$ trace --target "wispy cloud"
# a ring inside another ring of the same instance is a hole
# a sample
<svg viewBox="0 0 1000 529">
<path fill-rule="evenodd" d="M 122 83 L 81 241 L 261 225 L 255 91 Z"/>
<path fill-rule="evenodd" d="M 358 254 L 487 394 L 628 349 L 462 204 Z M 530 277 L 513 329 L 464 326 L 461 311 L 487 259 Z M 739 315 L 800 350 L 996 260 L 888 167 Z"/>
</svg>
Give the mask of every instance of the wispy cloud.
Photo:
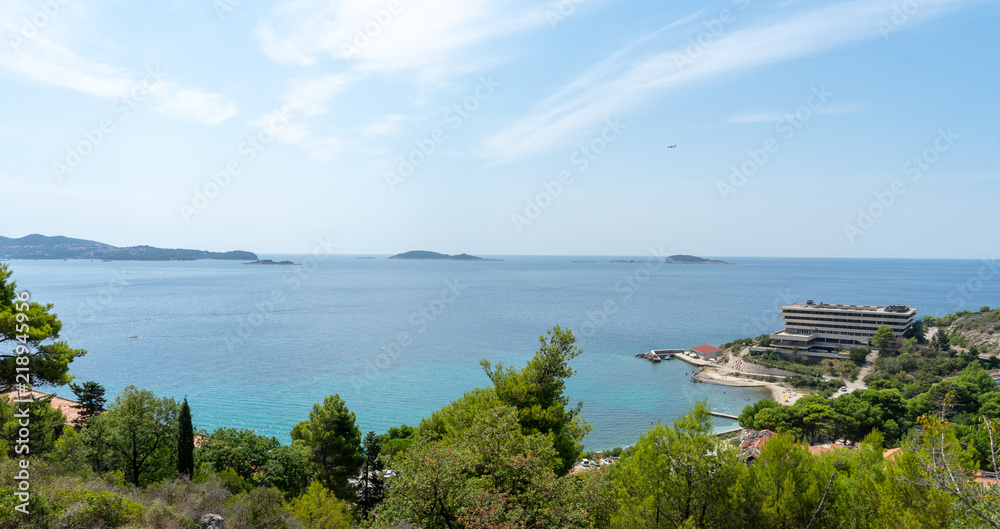
<svg viewBox="0 0 1000 529">
<path fill-rule="evenodd" d="M 331 107 L 331 102 L 335 96 L 343 92 L 353 75 L 326 75 L 324 76 L 300 78 L 289 81 L 289 87 L 280 98 L 280 110 L 286 114 L 291 122 L 280 131 L 275 131 L 275 135 L 281 142 L 295 144 L 305 148 L 314 158 L 325 161 L 333 159 L 342 151 L 344 143 L 343 138 L 327 133 L 318 136 L 309 125 L 308 120 L 327 113 Z M 251 124 L 267 128 L 274 113 L 269 113 L 251 120 Z"/>
<path fill-rule="evenodd" d="M 789 112 L 786 110 L 782 111 L 770 109 L 749 111 L 732 116 L 726 120 L 731 123 L 753 123 L 776 122 L 789 116 Z M 822 115 L 851 113 L 859 111 L 865 108 L 861 105 L 855 105 L 846 104 L 842 105 L 826 105 L 810 111 L 813 115 Z"/>
<path fill-rule="evenodd" d="M 218 125 L 236 115 L 238 111 L 234 103 L 217 94 L 210 93 L 195 89 L 182 88 L 168 90 L 161 99 L 160 103 L 154 106 L 156 110 L 165 115 L 179 120 L 196 122 L 207 125 Z"/>
<path fill-rule="evenodd" d="M 358 132 L 365 136 L 388 136 L 396 134 L 399 130 L 404 118 L 402 115 L 386 115 L 377 120 L 369 122 L 358 128 Z"/>
<path fill-rule="evenodd" d="M 670 48 L 643 53 L 648 47 L 637 48 L 631 45 L 617 52 L 535 106 L 535 110 L 485 141 L 480 150 L 479 155 L 502 163 L 541 152 L 562 144 L 605 118 L 627 112 L 655 97 L 661 97 L 672 90 L 727 78 L 772 64 L 817 54 L 836 47 L 867 39 L 882 37 L 879 22 L 892 16 L 893 0 L 854 0 L 784 15 L 773 15 L 741 29 L 731 28 L 714 37 L 695 58 L 687 53 L 688 42 L 676 43 Z M 933 19 L 972 1 L 941 0 L 925 4 L 909 21 L 909 25 Z"/>
<path fill-rule="evenodd" d="M 106 99 L 119 98 L 140 89 L 157 97 L 151 108 L 172 118 L 215 126 L 237 114 L 236 104 L 220 95 L 211 93 L 170 80 L 158 75 L 150 76 L 148 72 L 155 69 L 155 65 L 150 65 L 145 72 L 136 72 L 103 62 L 87 59 L 56 38 L 60 33 L 49 27 L 37 28 L 26 36 L 24 28 L 24 16 L 31 13 L 31 8 L 42 9 L 31 3 L 6 1 L 0 15 L 0 41 L 9 46 L 0 56 L 0 71 L 6 71 L 10 77 L 19 81 L 64 88 Z M 71 17 L 75 15 L 67 10 L 61 17 Z"/>
<path fill-rule="evenodd" d="M 329 102 L 336 95 L 343 92 L 349 80 L 349 76 L 343 75 L 327 75 L 325 76 L 291 81 L 291 89 L 282 97 L 286 107 L 297 115 L 304 117 L 311 117 L 323 114 L 329 110 Z"/>
<path fill-rule="evenodd" d="M 304 0 L 275 9 L 272 17 L 260 24 L 255 33 L 265 54 L 278 63 L 311 66 L 326 58 L 346 62 L 348 68 L 361 72 L 410 70 L 428 76 L 483 67 L 496 52 L 478 46 L 499 36 L 547 24 L 543 10 L 524 0 L 431 0 L 418 4 L 381 0 L 344 0 L 337 2 L 322 0 Z"/>
</svg>

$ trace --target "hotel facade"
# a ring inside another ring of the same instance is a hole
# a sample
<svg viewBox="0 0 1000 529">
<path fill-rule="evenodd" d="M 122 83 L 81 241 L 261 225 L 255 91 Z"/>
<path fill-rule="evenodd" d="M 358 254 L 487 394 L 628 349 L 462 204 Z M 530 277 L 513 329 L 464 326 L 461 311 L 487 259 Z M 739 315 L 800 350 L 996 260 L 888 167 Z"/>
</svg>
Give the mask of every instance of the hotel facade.
<svg viewBox="0 0 1000 529">
<path fill-rule="evenodd" d="M 868 347 L 875 332 L 881 325 L 888 325 L 899 338 L 912 328 L 918 309 L 902 305 L 875 306 L 816 303 L 809 300 L 803 303 L 795 303 L 780 308 L 784 329 L 770 334 L 772 341 L 769 347 L 782 352 L 791 352 L 797 347 L 798 353 L 834 353 L 840 350 L 858 347 Z"/>
</svg>

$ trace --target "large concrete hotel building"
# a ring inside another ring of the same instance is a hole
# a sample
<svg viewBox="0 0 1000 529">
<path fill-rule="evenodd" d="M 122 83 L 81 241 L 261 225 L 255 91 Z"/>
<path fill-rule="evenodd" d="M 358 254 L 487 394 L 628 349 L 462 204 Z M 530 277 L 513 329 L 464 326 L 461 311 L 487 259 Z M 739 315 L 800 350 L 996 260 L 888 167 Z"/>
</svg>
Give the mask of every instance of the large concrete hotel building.
<svg viewBox="0 0 1000 529">
<path fill-rule="evenodd" d="M 803 303 L 796 303 L 780 307 L 784 329 L 771 334 L 772 341 L 770 347 L 783 352 L 791 352 L 796 346 L 801 354 L 828 353 L 855 347 L 869 346 L 875 332 L 882 324 L 890 326 L 898 338 L 911 329 L 918 309 L 902 305 L 874 306 L 815 303 L 810 300 Z"/>
</svg>

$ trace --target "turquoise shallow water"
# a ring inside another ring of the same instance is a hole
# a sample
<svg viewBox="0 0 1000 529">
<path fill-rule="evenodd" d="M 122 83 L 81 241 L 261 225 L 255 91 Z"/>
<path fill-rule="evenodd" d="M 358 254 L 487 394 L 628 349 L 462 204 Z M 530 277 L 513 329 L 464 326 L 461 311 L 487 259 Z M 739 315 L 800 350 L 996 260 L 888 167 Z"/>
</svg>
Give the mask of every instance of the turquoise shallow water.
<svg viewBox="0 0 1000 529">
<path fill-rule="evenodd" d="M 339 393 L 355 413 L 362 429 L 380 431 L 402 423 L 413 424 L 471 388 L 488 385 L 479 360 L 523 365 L 538 347 L 538 337 L 555 324 L 575 330 L 584 353 L 573 364 L 579 373 L 567 383 L 570 399 L 584 402 L 583 415 L 595 427 L 584 443 L 593 450 L 630 444 L 654 422 L 674 420 L 702 398 L 719 411 L 737 413 L 764 391 L 690 383 L 691 366 L 676 360 L 655 365 L 631 356 L 650 349 L 715 344 L 779 329 L 776 306 L 805 299 L 854 304 L 905 303 L 933 315 L 1000 304 L 1000 277 L 984 261 L 730 258 L 738 266 L 611 264 L 608 257 L 501 256 L 500 262 L 412 261 L 333 256 L 314 263 L 303 256 L 267 255 L 261 258 L 289 259 L 309 266 L 250 266 L 224 261 L 170 262 L 10 261 L 18 286 L 29 289 L 36 301 L 53 303 L 65 326 L 62 338 L 90 353 L 72 365 L 78 379 L 102 382 L 112 397 L 129 384 L 175 398 L 189 397 L 197 427 L 243 426 L 287 441 L 290 428 L 327 394 Z M 716 427 L 727 428 L 733 423 L 719 419 Z M 71 396 L 66 387 L 55 392 Z"/>
</svg>

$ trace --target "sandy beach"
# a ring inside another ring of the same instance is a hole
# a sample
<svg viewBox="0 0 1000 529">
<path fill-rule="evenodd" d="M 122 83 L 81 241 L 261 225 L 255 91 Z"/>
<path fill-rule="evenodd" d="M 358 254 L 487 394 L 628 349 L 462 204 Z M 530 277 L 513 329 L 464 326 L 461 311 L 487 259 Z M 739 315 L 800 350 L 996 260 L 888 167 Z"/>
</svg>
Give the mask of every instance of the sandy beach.
<svg viewBox="0 0 1000 529">
<path fill-rule="evenodd" d="M 673 356 L 699 368 L 692 376 L 692 380 L 720 385 L 740 387 L 765 387 L 769 389 L 773 400 L 786 405 L 791 405 L 805 394 L 777 383 L 768 382 L 739 376 L 739 371 L 726 367 L 722 367 L 713 362 L 703 360 L 682 355 Z"/>
</svg>

